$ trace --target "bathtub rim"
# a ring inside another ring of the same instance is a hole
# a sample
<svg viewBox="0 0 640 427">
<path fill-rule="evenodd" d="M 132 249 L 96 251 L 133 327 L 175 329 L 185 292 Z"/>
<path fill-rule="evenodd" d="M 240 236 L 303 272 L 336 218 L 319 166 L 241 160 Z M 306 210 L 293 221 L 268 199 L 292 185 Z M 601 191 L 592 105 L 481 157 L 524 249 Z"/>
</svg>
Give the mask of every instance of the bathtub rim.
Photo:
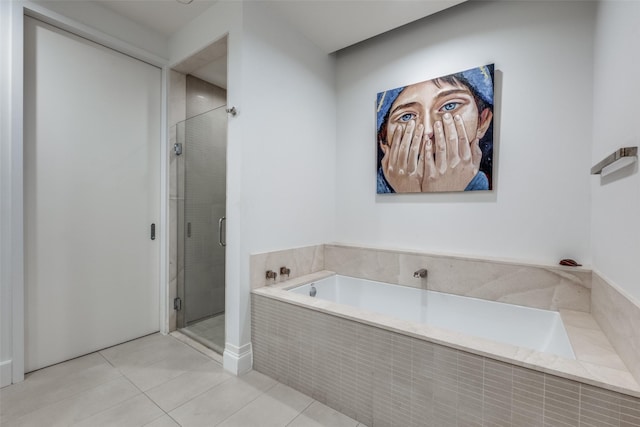
<svg viewBox="0 0 640 427">
<path fill-rule="evenodd" d="M 399 319 L 362 309 L 287 291 L 290 289 L 338 274 L 332 271 L 323 270 L 274 284 L 252 289 L 252 294 L 274 299 L 312 310 L 321 312 L 415 338 L 507 363 L 613 391 L 640 398 L 640 386 L 628 370 L 625 371 L 581 360 L 571 360 L 563 357 L 469 335 L 436 327 Z M 570 329 L 565 326 L 573 347 Z M 562 310 L 559 310 L 563 323 Z"/>
</svg>

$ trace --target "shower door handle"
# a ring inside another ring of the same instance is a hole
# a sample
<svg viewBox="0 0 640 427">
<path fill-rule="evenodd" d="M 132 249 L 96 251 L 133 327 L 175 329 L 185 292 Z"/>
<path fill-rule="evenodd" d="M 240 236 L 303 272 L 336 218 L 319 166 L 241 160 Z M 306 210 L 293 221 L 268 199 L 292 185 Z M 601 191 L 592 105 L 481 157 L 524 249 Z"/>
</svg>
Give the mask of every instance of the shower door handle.
<svg viewBox="0 0 640 427">
<path fill-rule="evenodd" d="M 225 238 L 223 241 L 223 222 L 227 221 L 225 216 L 224 216 L 220 218 L 219 217 L 218 226 L 219 240 L 219 244 L 222 248 L 226 246 L 226 232 L 225 234 Z"/>
</svg>

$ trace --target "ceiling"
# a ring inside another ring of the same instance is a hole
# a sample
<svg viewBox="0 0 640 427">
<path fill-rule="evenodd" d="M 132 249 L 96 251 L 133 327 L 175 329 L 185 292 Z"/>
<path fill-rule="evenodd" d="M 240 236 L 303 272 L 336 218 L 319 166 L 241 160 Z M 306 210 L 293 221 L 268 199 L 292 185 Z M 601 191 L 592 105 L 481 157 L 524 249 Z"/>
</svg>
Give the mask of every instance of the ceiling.
<svg viewBox="0 0 640 427">
<path fill-rule="evenodd" d="M 289 22 L 328 54 L 341 49 L 465 1 L 467 0 L 248 0 L 266 2 L 270 4 Z M 218 1 L 239 1 L 237 0 L 195 0 L 190 4 L 186 5 L 174 0 L 102 0 L 94 2 L 134 21 L 167 37 L 171 36 L 193 19 Z"/>
<path fill-rule="evenodd" d="M 467 0 L 244 0 L 248 1 L 260 1 L 270 4 L 283 18 L 325 52 L 329 54 L 388 31 L 463 2 Z M 97 4 L 165 37 L 169 38 L 218 1 L 240 1 L 238 0 L 195 0 L 189 5 L 172 0 L 84 0 Z M 226 37 L 175 67 L 177 71 L 194 75 L 220 87 L 227 88 Z"/>
<path fill-rule="evenodd" d="M 219 0 L 195 0 L 190 4 L 182 4 L 175 0 L 102 0 L 96 1 L 90 0 L 86 0 L 104 7 L 168 38 L 177 32 L 192 20 L 218 1 Z"/>
<path fill-rule="evenodd" d="M 290 23 L 327 53 L 331 53 L 453 6 L 467 0 L 290 0 L 265 0 L 272 4 Z"/>
</svg>

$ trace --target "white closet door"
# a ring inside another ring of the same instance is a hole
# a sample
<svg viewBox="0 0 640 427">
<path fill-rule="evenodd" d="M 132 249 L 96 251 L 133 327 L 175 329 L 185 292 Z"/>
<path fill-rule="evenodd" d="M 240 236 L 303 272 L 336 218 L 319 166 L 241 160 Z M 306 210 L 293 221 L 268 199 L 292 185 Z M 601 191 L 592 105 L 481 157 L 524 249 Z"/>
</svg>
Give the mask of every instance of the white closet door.
<svg viewBox="0 0 640 427">
<path fill-rule="evenodd" d="M 159 230 L 159 193 L 161 98 L 161 70 L 153 66 L 30 18 L 25 18 L 25 127 L 24 131 L 25 215 L 25 367 L 27 372 L 148 334 L 159 331 L 159 241 L 150 239 L 150 229 L 153 222 Z"/>
</svg>

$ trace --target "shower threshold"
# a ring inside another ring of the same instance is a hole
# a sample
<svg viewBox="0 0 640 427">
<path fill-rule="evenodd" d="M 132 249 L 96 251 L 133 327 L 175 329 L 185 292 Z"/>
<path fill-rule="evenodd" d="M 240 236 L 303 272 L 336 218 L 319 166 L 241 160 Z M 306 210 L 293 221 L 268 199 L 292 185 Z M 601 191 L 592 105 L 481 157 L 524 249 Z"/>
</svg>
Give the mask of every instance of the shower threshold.
<svg viewBox="0 0 640 427">
<path fill-rule="evenodd" d="M 190 324 L 179 331 L 185 335 L 220 354 L 223 354 L 225 339 L 225 313 L 206 318 Z"/>
</svg>

